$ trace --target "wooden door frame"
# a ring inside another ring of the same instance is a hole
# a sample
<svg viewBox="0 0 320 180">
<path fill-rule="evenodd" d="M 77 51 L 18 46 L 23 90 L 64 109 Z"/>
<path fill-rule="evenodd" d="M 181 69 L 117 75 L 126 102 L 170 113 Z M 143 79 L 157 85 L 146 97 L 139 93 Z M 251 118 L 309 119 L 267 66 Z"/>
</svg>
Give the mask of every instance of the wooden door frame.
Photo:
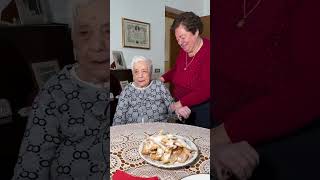
<svg viewBox="0 0 320 180">
<path fill-rule="evenodd" d="M 173 68 L 173 67 L 175 63 L 176 57 L 177 59 L 178 53 L 180 48 L 176 41 L 175 37 L 174 32 L 170 31 L 170 38 L 169 42 L 170 44 L 169 61 L 169 69 Z M 172 18 L 170 19 L 174 19 L 181 13 L 183 13 L 184 12 L 170 7 L 165 6 L 165 17 Z M 173 89 L 173 85 L 171 82 L 169 86 L 170 91 L 171 93 Z M 177 51 L 172 51 L 173 48 L 177 48 Z"/>
</svg>

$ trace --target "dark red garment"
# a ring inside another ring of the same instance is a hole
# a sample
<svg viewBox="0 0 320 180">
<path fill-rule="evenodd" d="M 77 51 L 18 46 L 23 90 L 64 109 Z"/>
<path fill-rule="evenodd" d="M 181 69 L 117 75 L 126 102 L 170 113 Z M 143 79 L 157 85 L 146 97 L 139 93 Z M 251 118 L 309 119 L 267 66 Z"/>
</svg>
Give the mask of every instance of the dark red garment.
<svg viewBox="0 0 320 180">
<path fill-rule="evenodd" d="M 316 117 L 320 115 L 320 56 L 320 50 L 319 46 L 320 38 L 320 32 L 319 23 L 317 19 L 319 12 L 318 6 L 312 0 L 262 0 L 258 7 L 249 15 L 243 27 L 239 29 L 236 25 L 243 15 L 243 0 L 216 0 L 213 9 L 212 31 L 214 40 L 213 50 L 214 50 L 212 79 L 213 83 L 212 93 L 214 102 L 213 109 L 214 119 L 224 122 L 226 130 L 232 141 L 247 140 L 252 144 L 282 136 L 295 131 L 309 123 Z M 247 0 L 247 13 L 255 5 L 258 0 Z"/>
<path fill-rule="evenodd" d="M 112 180 L 159 180 L 159 178 L 157 177 L 149 177 L 151 178 L 141 177 L 133 176 L 123 171 L 119 170 L 117 170 L 112 177 Z"/>
<path fill-rule="evenodd" d="M 193 61 L 192 58 L 187 56 L 187 63 L 188 65 L 186 70 L 183 69 L 186 67 L 186 52 L 181 49 L 177 58 L 175 66 L 170 70 L 162 76 L 166 82 L 171 81 L 174 85 L 173 96 L 180 101 L 183 106 L 193 106 L 204 102 L 210 99 L 210 40 L 203 38 L 203 45 L 194 57 Z"/>
</svg>

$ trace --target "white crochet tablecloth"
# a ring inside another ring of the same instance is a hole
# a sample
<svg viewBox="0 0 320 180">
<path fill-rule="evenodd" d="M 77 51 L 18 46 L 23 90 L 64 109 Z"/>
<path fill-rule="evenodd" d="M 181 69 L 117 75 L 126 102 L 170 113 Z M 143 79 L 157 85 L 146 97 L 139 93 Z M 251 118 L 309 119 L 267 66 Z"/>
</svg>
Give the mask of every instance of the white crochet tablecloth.
<svg viewBox="0 0 320 180">
<path fill-rule="evenodd" d="M 210 174 L 210 130 L 203 128 L 187 125 L 171 123 L 141 123 L 137 124 L 130 124 L 110 127 L 110 175 L 112 176 L 116 170 L 123 170 L 130 174 L 137 176 L 142 176 L 146 177 L 157 176 L 162 180 L 178 180 L 193 174 L 199 174 L 201 173 Z M 146 138 L 146 134 L 150 135 L 157 134 L 162 128 L 164 132 L 171 133 L 186 137 L 195 143 L 199 151 L 199 155 L 195 162 L 188 166 L 174 169 L 165 169 L 156 167 L 151 165 L 146 162 L 139 156 L 138 147 L 142 141 Z"/>
</svg>

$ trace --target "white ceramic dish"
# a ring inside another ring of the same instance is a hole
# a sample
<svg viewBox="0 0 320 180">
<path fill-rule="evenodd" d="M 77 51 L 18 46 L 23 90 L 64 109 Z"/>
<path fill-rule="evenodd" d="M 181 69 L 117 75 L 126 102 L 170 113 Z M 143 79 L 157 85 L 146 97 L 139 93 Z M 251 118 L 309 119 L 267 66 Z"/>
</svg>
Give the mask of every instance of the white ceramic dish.
<svg viewBox="0 0 320 180">
<path fill-rule="evenodd" d="M 184 178 L 180 180 L 210 180 L 210 175 L 208 174 L 195 174 L 197 175 L 192 175 Z"/>
<path fill-rule="evenodd" d="M 190 140 L 184 137 L 178 135 L 174 135 L 178 138 L 183 140 L 193 149 L 195 149 L 196 150 L 192 152 L 192 157 L 187 160 L 186 162 L 182 163 L 176 162 L 173 164 L 164 164 L 159 161 L 153 160 L 146 155 L 144 155 L 141 153 L 143 148 L 144 141 L 139 145 L 139 149 L 138 150 L 141 157 L 143 159 L 150 164 L 156 166 L 156 167 L 167 168 L 178 168 L 186 166 L 191 164 L 198 156 L 198 149 L 194 143 Z"/>
</svg>

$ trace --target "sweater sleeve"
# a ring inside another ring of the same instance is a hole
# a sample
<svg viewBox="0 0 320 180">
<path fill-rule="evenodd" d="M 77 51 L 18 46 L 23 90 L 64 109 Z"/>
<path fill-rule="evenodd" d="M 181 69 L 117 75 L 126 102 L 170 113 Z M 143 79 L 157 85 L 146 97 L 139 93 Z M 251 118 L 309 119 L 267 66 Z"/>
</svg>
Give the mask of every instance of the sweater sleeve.
<svg viewBox="0 0 320 180">
<path fill-rule="evenodd" d="M 229 136 L 233 142 L 245 140 L 252 144 L 278 137 L 291 133 L 311 122 L 315 117 L 319 115 L 320 90 L 318 70 L 320 66 L 319 46 L 317 45 L 320 40 L 319 31 L 320 33 L 319 23 L 314 22 L 313 17 L 317 17 L 317 8 L 309 1 L 302 1 L 301 5 L 297 8 L 292 17 L 290 31 L 291 47 L 290 56 L 295 65 L 295 68 L 283 83 L 282 86 L 266 96 L 261 97 L 243 107 L 238 111 L 230 114 L 224 122 L 225 128 Z"/>
<path fill-rule="evenodd" d="M 163 77 L 165 81 L 164 80 L 165 84 L 167 82 L 171 82 L 175 74 L 175 72 L 176 66 L 174 64 L 174 67 L 161 76 Z"/>
<path fill-rule="evenodd" d="M 129 104 L 128 101 L 128 97 L 126 97 L 127 91 L 128 90 L 128 86 L 130 86 L 131 85 L 127 85 L 125 89 L 121 92 L 118 100 L 118 104 L 116 109 L 116 113 L 115 113 L 113 121 L 113 125 L 118 125 L 125 124 L 127 123 L 126 120 L 128 109 Z"/>
<path fill-rule="evenodd" d="M 163 79 L 164 77 L 165 83 L 167 82 L 171 82 L 171 84 L 174 76 L 175 76 L 176 72 L 177 64 L 181 63 L 181 59 L 182 51 L 184 51 L 180 49 L 179 53 L 176 59 L 176 62 L 172 68 L 164 74 L 162 75 Z"/>
<path fill-rule="evenodd" d="M 56 105 L 54 100 L 48 91 L 42 90 L 33 103 L 32 108 L 27 124 L 23 139 L 21 145 L 17 163 L 14 170 L 14 175 L 12 179 L 32 179 L 45 180 L 50 179 L 50 166 L 51 162 L 55 155 L 56 150 L 58 146 L 61 142 L 61 138 L 58 134 L 58 121 Z"/>
<path fill-rule="evenodd" d="M 207 46 L 204 53 L 204 62 L 205 63 L 201 64 L 201 70 L 199 71 L 200 75 L 200 78 L 196 83 L 194 87 L 193 91 L 180 99 L 181 104 L 184 106 L 191 106 L 199 104 L 207 100 L 209 100 L 210 96 L 210 46 Z"/>
<path fill-rule="evenodd" d="M 161 90 L 161 94 L 165 104 L 167 108 L 169 113 L 170 113 L 174 112 L 170 110 L 170 105 L 174 103 L 174 100 L 169 91 L 162 82 L 160 82 L 161 84 L 160 86 Z"/>
</svg>

